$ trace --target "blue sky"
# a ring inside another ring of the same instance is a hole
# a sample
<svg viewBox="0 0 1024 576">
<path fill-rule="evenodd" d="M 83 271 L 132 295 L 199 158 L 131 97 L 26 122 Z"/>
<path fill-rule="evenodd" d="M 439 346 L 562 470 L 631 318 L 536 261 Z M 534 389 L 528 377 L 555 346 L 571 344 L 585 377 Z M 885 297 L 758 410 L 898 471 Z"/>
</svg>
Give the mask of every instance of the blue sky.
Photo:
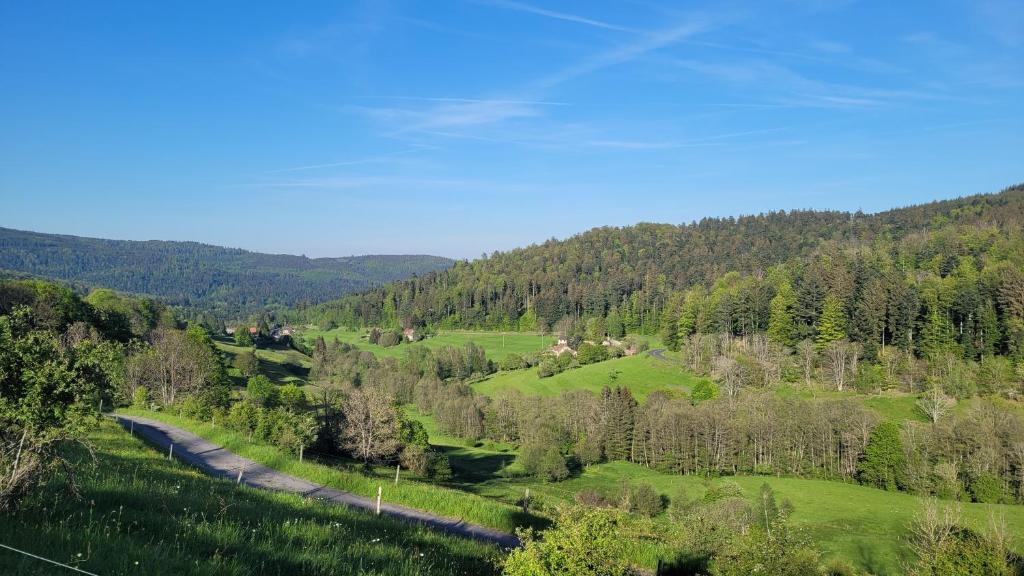
<svg viewBox="0 0 1024 576">
<path fill-rule="evenodd" d="M 463 258 L 569 235 L 600 225 L 625 225 L 641 221 L 673 222 L 790 208 L 878 209 L 1004 188 L 1024 179 L 1024 2 L 1017 0 L 866 2 L 827 0 L 752 2 L 435 0 L 415 2 L 0 2 L 0 226 L 109 238 L 192 240 L 264 251 L 324 256 L 370 253 L 430 253 Z"/>
</svg>

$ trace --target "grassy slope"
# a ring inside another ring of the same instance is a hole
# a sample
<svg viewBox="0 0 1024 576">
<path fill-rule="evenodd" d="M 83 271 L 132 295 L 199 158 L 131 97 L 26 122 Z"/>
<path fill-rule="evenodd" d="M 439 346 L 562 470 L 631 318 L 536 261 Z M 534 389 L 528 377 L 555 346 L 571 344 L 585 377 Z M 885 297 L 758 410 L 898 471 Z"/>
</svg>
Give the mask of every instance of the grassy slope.
<svg viewBox="0 0 1024 576">
<path fill-rule="evenodd" d="M 369 497 L 375 497 L 378 485 L 384 487 L 384 500 L 511 532 L 517 527 L 529 525 L 539 526 L 545 524 L 540 519 L 522 514 L 516 507 L 486 499 L 470 496 L 460 491 L 422 482 L 408 481 L 393 485 L 394 468 L 364 470 L 360 464 L 349 461 L 331 460 L 318 463 L 311 457 L 302 462 L 277 447 L 249 442 L 243 435 L 224 428 L 164 413 L 130 409 L 124 409 L 123 413 L 157 419 L 190 431 L 235 453 L 273 468 L 321 484 Z"/>
<path fill-rule="evenodd" d="M 490 397 L 507 390 L 518 390 L 526 395 L 555 396 L 566 390 L 589 390 L 597 393 L 606 385 L 628 387 L 636 398 L 641 401 L 652 392 L 659 390 L 675 393 L 686 392 L 699 378 L 682 369 L 668 352 L 663 359 L 655 358 L 646 353 L 635 356 L 615 359 L 584 366 L 543 379 L 538 376 L 536 369 L 501 372 L 473 385 L 476 391 Z M 613 382 L 610 376 L 612 372 L 619 373 Z"/>
<path fill-rule="evenodd" d="M 295 496 L 241 488 L 230 482 L 210 478 L 190 468 L 165 459 L 109 421 L 89 437 L 96 450 L 96 461 L 90 462 L 81 448 L 70 452 L 72 458 L 82 463 L 77 467 L 82 500 L 71 498 L 66 481 L 60 473 L 23 504 L 21 510 L 0 520 L 0 542 L 99 574 L 201 575 L 296 574 L 316 575 L 425 574 L 447 575 L 495 573 L 492 562 L 498 552 L 493 547 L 335 506 L 325 505 Z M 0 548 L 0 573 L 7 575 L 63 574 L 71 572 Z"/>
<path fill-rule="evenodd" d="M 261 373 L 277 384 L 284 384 L 293 383 L 300 386 L 306 384 L 309 370 L 311 366 L 311 358 L 293 349 L 282 346 L 269 348 L 256 349 L 255 353 L 259 361 L 259 369 Z M 229 374 L 235 381 L 237 385 L 244 386 L 245 382 L 238 370 L 231 367 L 236 356 L 252 349 L 235 345 L 232 340 L 225 338 L 218 338 L 214 340 L 217 347 L 224 355 Z"/>
<path fill-rule="evenodd" d="M 535 334 L 510 332 L 506 333 L 471 331 L 442 331 L 438 335 L 413 344 L 404 343 L 400 345 L 387 348 L 372 344 L 364 338 L 365 331 L 352 331 L 339 328 L 328 331 L 324 331 L 308 329 L 303 331 L 301 336 L 311 345 L 318 336 L 323 336 L 327 342 L 336 338 L 342 342 L 357 345 L 360 349 L 370 351 L 380 357 L 402 357 L 410 346 L 422 345 L 432 349 L 448 346 L 463 347 L 467 342 L 472 342 L 484 348 L 489 359 L 499 361 L 503 359 L 510 353 L 531 354 L 555 343 L 554 337 Z"/>
</svg>

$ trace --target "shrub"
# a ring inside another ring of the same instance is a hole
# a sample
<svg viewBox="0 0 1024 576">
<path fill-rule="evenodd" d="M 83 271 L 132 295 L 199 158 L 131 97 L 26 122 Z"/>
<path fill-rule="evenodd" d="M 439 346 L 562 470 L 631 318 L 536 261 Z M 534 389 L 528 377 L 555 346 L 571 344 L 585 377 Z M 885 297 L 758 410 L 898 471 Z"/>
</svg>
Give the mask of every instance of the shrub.
<svg viewBox="0 0 1024 576">
<path fill-rule="evenodd" d="M 278 391 L 276 386 L 266 377 L 262 375 L 258 375 L 248 379 L 247 386 L 247 396 L 250 401 L 260 406 L 269 407 L 276 405 L 278 396 Z"/>
<path fill-rule="evenodd" d="M 502 370 L 516 370 L 528 368 L 529 366 L 526 360 L 521 355 L 514 353 L 510 353 L 505 359 L 501 361 L 500 366 Z"/>
<path fill-rule="evenodd" d="M 585 365 L 603 361 L 608 359 L 608 351 L 604 346 L 586 343 L 584 343 L 579 347 L 577 359 L 581 365 Z"/>
<path fill-rule="evenodd" d="M 737 498 L 744 498 L 743 490 L 736 482 L 729 480 L 725 480 L 708 485 L 704 498 L 704 502 L 715 502 L 728 499 Z"/>
<path fill-rule="evenodd" d="M 236 355 L 233 361 L 233 366 L 239 370 L 243 377 L 248 377 L 255 376 L 259 370 L 259 361 L 253 350 L 248 350 Z"/>
<path fill-rule="evenodd" d="M 577 503 L 585 506 L 601 508 L 607 508 L 612 506 L 612 502 L 603 494 L 599 490 L 588 488 L 579 491 L 575 494 L 574 499 Z"/>
<path fill-rule="evenodd" d="M 388 331 L 381 334 L 379 338 L 378 344 L 383 347 L 391 347 L 400 344 L 402 337 L 401 333 L 394 331 Z"/>
<path fill-rule="evenodd" d="M 301 412 L 306 408 L 307 400 L 305 393 L 299 387 L 294 384 L 288 384 L 277 389 L 277 401 L 280 406 L 295 412 Z"/>
<path fill-rule="evenodd" d="M 711 400 L 719 396 L 719 388 L 713 381 L 706 379 L 700 379 L 693 387 L 690 395 L 692 404 L 696 405 L 703 401 Z"/>
<path fill-rule="evenodd" d="M 138 386 L 134 391 L 132 395 L 132 407 L 139 408 L 147 408 L 149 404 L 149 396 L 148 389 L 143 386 Z"/>
<path fill-rule="evenodd" d="M 983 473 L 971 483 L 970 490 L 974 501 L 982 503 L 997 503 L 1001 502 L 1005 495 L 1003 483 L 999 477 L 990 473 Z"/>
<path fill-rule="evenodd" d="M 560 372 L 560 368 L 557 362 L 551 358 L 545 358 L 538 366 L 538 377 L 543 378 L 550 377 Z"/>
<path fill-rule="evenodd" d="M 625 576 L 631 573 L 623 540 L 619 535 L 621 519 L 615 512 L 591 509 L 562 510 L 555 524 L 538 538 L 532 530 L 519 532 L 523 546 L 511 552 L 505 560 L 502 573 L 506 576 Z"/>
<path fill-rule="evenodd" d="M 625 485 L 622 489 L 619 499 L 619 507 L 628 512 L 650 517 L 656 516 L 662 513 L 667 505 L 667 499 L 656 491 L 651 485 L 644 483 L 634 485 Z"/>
<path fill-rule="evenodd" d="M 788 527 L 784 521 L 778 521 L 772 524 L 770 531 L 755 527 L 745 534 L 736 538 L 717 555 L 712 565 L 712 573 L 716 576 L 747 576 L 751 574 L 769 574 L 775 576 L 820 576 L 819 555 L 803 534 Z"/>
</svg>

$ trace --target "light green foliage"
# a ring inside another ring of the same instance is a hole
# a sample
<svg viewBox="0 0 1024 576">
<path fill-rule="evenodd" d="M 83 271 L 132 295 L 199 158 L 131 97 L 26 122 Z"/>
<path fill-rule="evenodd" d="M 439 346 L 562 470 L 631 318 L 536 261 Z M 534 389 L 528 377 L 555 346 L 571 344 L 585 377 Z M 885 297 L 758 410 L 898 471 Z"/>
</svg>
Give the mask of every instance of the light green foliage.
<svg viewBox="0 0 1024 576">
<path fill-rule="evenodd" d="M 262 375 L 257 375 L 248 379 L 246 390 L 248 400 L 258 405 L 265 407 L 270 407 L 275 406 L 278 402 L 278 389 L 268 378 Z"/>
<path fill-rule="evenodd" d="M 10 316 L 0 316 L 0 511 L 10 506 L 58 462 L 58 450 L 64 441 L 80 438 L 98 423 L 100 399 L 109 397 L 111 388 L 104 362 L 109 343 L 97 344 L 88 339 L 71 346 L 64 346 L 53 332 L 34 329 L 36 318 L 29 308 L 19 308 Z"/>
<path fill-rule="evenodd" d="M 976 502 L 992 504 L 1001 502 L 1005 497 L 1005 491 L 1003 483 L 997 475 L 987 472 L 981 474 L 970 483 L 970 490 L 973 500 Z"/>
<path fill-rule="evenodd" d="M 148 408 L 149 396 L 147 388 L 143 386 L 138 386 L 132 394 L 132 407 L 139 408 Z"/>
<path fill-rule="evenodd" d="M 530 532 L 520 534 L 525 544 L 522 548 L 512 551 L 506 559 L 503 572 L 503 576 L 625 576 L 631 572 L 623 553 L 622 541 L 618 534 L 621 518 L 613 512 L 590 509 L 575 509 L 562 511 L 554 527 L 547 530 L 539 537 Z"/>
<path fill-rule="evenodd" d="M 872 431 L 863 457 L 858 466 L 858 471 L 861 481 L 866 484 L 891 491 L 896 490 L 903 482 L 906 463 L 898 425 L 890 421 L 883 421 Z"/>
<path fill-rule="evenodd" d="M 294 384 L 288 384 L 277 388 L 277 401 L 280 406 L 294 412 L 302 412 L 307 406 L 307 399 L 303 390 Z"/>
<path fill-rule="evenodd" d="M 692 387 L 690 395 L 691 400 L 695 405 L 703 401 L 710 400 L 718 397 L 719 393 L 719 386 L 712 381 L 707 379 L 698 379 Z"/>
<path fill-rule="evenodd" d="M 824 299 L 823 308 L 816 327 L 815 348 L 820 351 L 824 349 L 831 343 L 846 339 L 847 335 L 845 331 L 846 315 L 843 302 L 837 295 L 829 294 Z"/>
<path fill-rule="evenodd" d="M 717 554 L 712 564 L 712 575 L 717 576 L 749 576 L 753 575 L 776 576 L 820 576 L 822 571 L 819 565 L 819 555 L 805 535 L 800 531 L 789 527 L 784 520 L 776 520 L 767 530 L 760 527 L 752 528 L 747 534 L 734 538 L 731 544 Z"/>
<path fill-rule="evenodd" d="M 776 295 L 770 302 L 770 312 L 767 335 L 772 342 L 786 346 L 794 346 L 797 338 L 797 330 L 793 310 L 796 303 L 796 296 L 789 282 L 784 282 L 779 285 Z"/>
</svg>

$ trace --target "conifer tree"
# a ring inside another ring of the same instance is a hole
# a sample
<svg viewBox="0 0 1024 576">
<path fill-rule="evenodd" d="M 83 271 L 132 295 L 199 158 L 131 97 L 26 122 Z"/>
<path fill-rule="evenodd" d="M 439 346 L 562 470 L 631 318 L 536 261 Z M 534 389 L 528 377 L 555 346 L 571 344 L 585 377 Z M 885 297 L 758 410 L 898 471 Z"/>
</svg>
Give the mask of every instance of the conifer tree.
<svg viewBox="0 0 1024 576">
<path fill-rule="evenodd" d="M 770 312 L 767 333 L 768 338 L 772 341 L 785 346 L 793 346 L 797 335 L 797 329 L 793 311 L 796 301 L 795 293 L 788 282 L 784 282 L 779 286 L 776 296 L 770 301 Z"/>
<path fill-rule="evenodd" d="M 833 342 L 846 339 L 844 303 L 836 296 L 829 294 L 824 300 L 822 312 L 816 325 L 816 333 L 815 343 L 816 347 L 820 352 Z"/>
</svg>

